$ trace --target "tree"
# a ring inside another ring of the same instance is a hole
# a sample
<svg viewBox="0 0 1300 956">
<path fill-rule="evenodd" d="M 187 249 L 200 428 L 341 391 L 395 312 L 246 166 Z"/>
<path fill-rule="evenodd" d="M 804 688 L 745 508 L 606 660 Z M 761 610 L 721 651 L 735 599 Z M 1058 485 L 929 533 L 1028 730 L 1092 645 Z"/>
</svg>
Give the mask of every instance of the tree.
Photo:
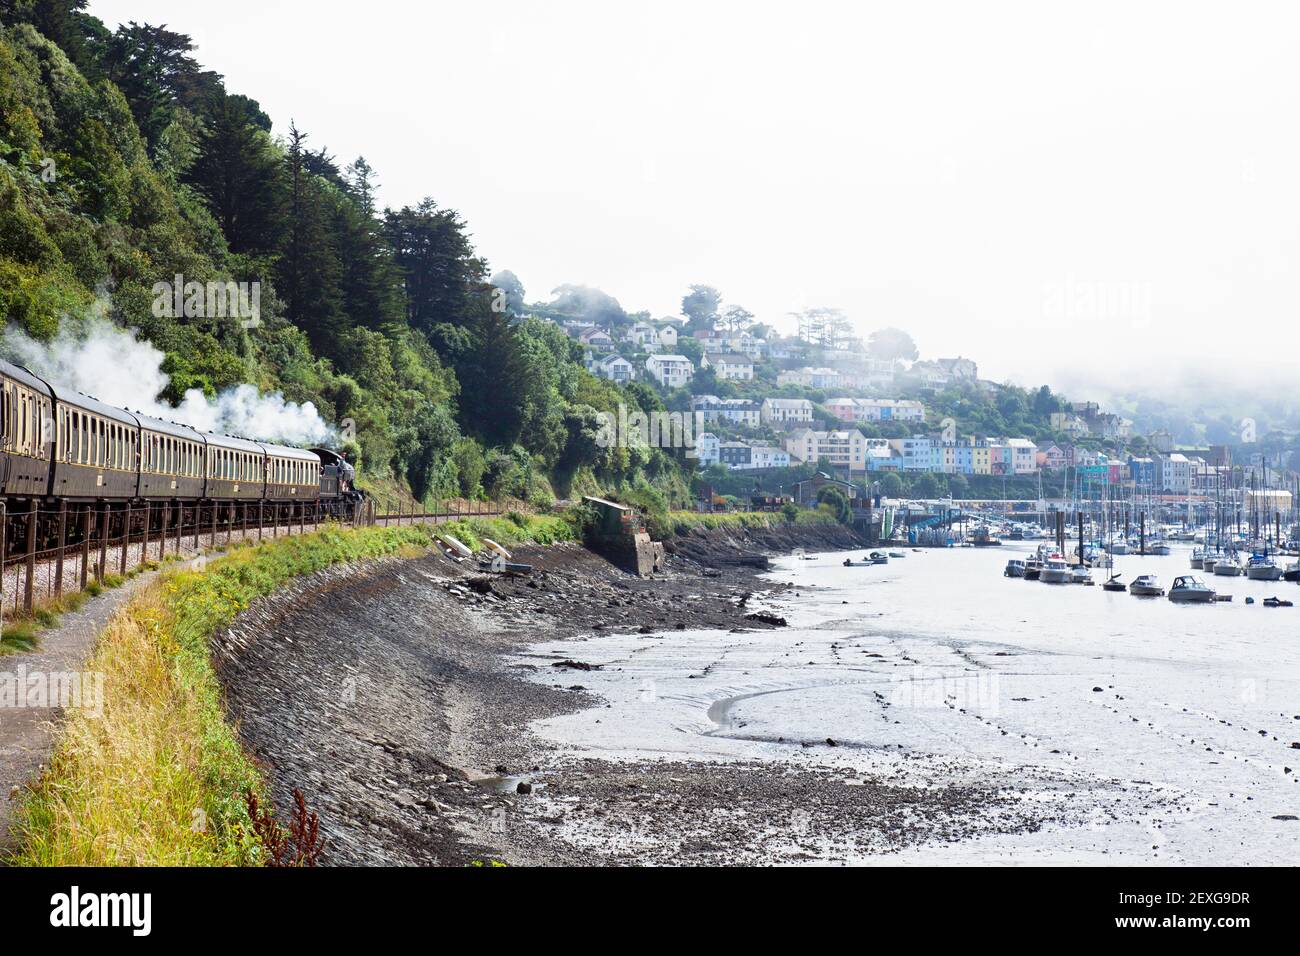
<svg viewBox="0 0 1300 956">
<path fill-rule="evenodd" d="M 463 220 L 455 211 L 439 209 L 433 199 L 427 198 L 416 206 L 386 211 L 383 232 L 390 247 L 405 290 L 407 320 L 412 327 L 431 335 L 439 324 L 462 326 L 470 323 L 472 292 L 483 282 L 484 264 L 476 257 Z"/>
<path fill-rule="evenodd" d="M 852 339 L 850 322 L 841 310 L 836 308 L 811 308 L 792 314 L 798 322 L 798 337 L 805 342 L 831 349 L 841 349 Z"/>
<path fill-rule="evenodd" d="M 507 311 L 516 316 L 523 316 L 525 309 L 525 292 L 523 284 L 511 270 L 503 270 L 494 274 L 490 280 L 491 285 L 504 296 L 504 303 Z"/>
<path fill-rule="evenodd" d="M 732 305 L 723 310 L 718 319 L 720 326 L 733 334 L 749 329 L 754 321 L 754 315 L 742 306 Z"/>
<path fill-rule="evenodd" d="M 347 328 L 340 289 L 342 269 L 337 247 L 337 235 L 331 228 L 328 198 L 321 184 L 304 166 L 306 136 L 291 123 L 285 167 L 288 185 L 287 218 L 284 241 L 278 266 L 279 288 L 285 300 L 287 318 L 306 332 L 315 349 L 336 356 L 341 335 Z"/>
<path fill-rule="evenodd" d="M 890 327 L 874 331 L 869 338 L 868 351 L 872 356 L 883 361 L 891 361 L 901 359 L 913 361 L 919 357 L 919 352 L 911 336 L 901 329 Z"/>
<path fill-rule="evenodd" d="M 687 328 L 688 332 L 709 331 L 714 329 L 718 320 L 718 311 L 722 301 L 720 293 L 709 285 L 695 284 L 689 287 L 690 291 L 682 300 L 682 314 L 688 318 Z"/>
<path fill-rule="evenodd" d="M 364 215 L 372 218 L 375 213 L 375 203 L 374 192 L 378 185 L 374 168 L 362 156 L 360 156 L 345 168 L 344 176 L 349 192 Z"/>
<path fill-rule="evenodd" d="M 968 480 L 963 474 L 953 474 L 948 481 L 948 490 L 951 497 L 959 499 L 966 498 L 970 490 L 970 485 Z"/>
<path fill-rule="evenodd" d="M 901 478 L 896 472 L 887 472 L 882 477 L 880 481 L 880 489 L 882 496 L 890 498 L 897 498 L 901 496 L 903 492 L 903 483 Z"/>
<path fill-rule="evenodd" d="M 196 158 L 185 178 L 207 203 L 218 223 L 232 252 L 242 254 L 262 254 L 276 248 L 281 227 L 284 182 L 280 159 L 267 135 L 251 121 L 249 100 L 220 93 L 214 96 L 208 106 L 206 123 L 199 138 Z"/>
<path fill-rule="evenodd" d="M 840 524 L 849 524 L 852 519 L 852 509 L 847 495 L 837 485 L 826 485 L 821 488 L 817 495 L 818 506 L 825 506 Z"/>
</svg>

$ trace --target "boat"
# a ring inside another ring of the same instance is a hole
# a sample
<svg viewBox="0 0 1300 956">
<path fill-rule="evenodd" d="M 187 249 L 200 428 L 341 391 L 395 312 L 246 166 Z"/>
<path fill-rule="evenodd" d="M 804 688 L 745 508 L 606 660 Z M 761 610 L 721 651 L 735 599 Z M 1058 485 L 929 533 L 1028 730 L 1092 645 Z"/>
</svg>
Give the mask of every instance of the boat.
<svg viewBox="0 0 1300 956">
<path fill-rule="evenodd" d="M 1217 576 L 1239 576 L 1244 572 L 1239 560 L 1235 553 L 1231 553 L 1214 562 L 1213 573 Z"/>
<path fill-rule="evenodd" d="M 1102 587 L 1104 591 L 1118 592 L 1122 592 L 1127 590 L 1126 586 L 1119 580 L 1120 575 L 1116 574 L 1103 583 Z"/>
<path fill-rule="evenodd" d="M 1018 559 L 1010 559 L 1004 569 L 1004 576 L 1011 578 L 1024 578 L 1026 569 L 1026 561 Z"/>
<path fill-rule="evenodd" d="M 1136 596 L 1146 596 L 1157 597 L 1165 595 L 1165 590 L 1159 586 L 1158 579 L 1155 575 L 1140 575 L 1129 587 L 1129 592 Z"/>
<path fill-rule="evenodd" d="M 901 551 L 888 551 L 888 557 L 898 559 L 905 558 L 906 554 Z"/>
<path fill-rule="evenodd" d="M 1214 603 L 1217 599 L 1216 593 L 1193 575 L 1184 575 L 1176 578 L 1168 592 L 1168 600 L 1179 603 Z"/>
<path fill-rule="evenodd" d="M 1273 559 L 1263 554 L 1253 554 L 1249 560 L 1246 569 L 1246 575 L 1250 580 L 1279 581 L 1283 576 L 1284 572 Z"/>
<path fill-rule="evenodd" d="M 1090 570 L 1083 566 L 1079 565 L 1070 569 L 1069 576 L 1069 583 L 1076 584 L 1095 585 Z"/>
<path fill-rule="evenodd" d="M 1291 582 L 1300 582 L 1300 560 L 1287 567 L 1283 574 L 1283 580 Z"/>
<path fill-rule="evenodd" d="M 1039 560 L 1031 558 L 1026 560 L 1024 565 L 1023 578 L 1027 580 L 1039 580 L 1042 564 Z"/>
<path fill-rule="evenodd" d="M 987 526 L 980 526 L 972 532 L 970 543 L 976 547 L 999 546 L 1002 544 L 1001 540 L 995 537 Z"/>
<path fill-rule="evenodd" d="M 1293 607 L 1293 601 L 1282 599 L 1275 597 L 1268 597 L 1262 602 L 1265 607 Z"/>
<path fill-rule="evenodd" d="M 1147 550 L 1150 555 L 1165 556 L 1171 554 L 1171 550 L 1170 546 L 1162 541 L 1158 540 L 1149 545 Z"/>
<path fill-rule="evenodd" d="M 1194 548 L 1189 559 L 1190 567 L 1195 570 L 1202 570 L 1203 561 L 1205 550 L 1199 547 Z"/>
<path fill-rule="evenodd" d="M 1070 569 L 1063 558 L 1058 555 L 1048 558 L 1042 565 L 1039 576 L 1039 580 L 1045 583 L 1068 583 L 1070 578 Z"/>
<path fill-rule="evenodd" d="M 869 556 L 872 563 L 881 565 L 888 564 L 889 558 L 885 552 L 876 551 L 872 551 Z"/>
<path fill-rule="evenodd" d="M 1202 570 L 1207 574 L 1212 573 L 1217 562 L 1223 559 L 1224 555 L 1220 552 L 1216 550 L 1206 549 L 1202 556 Z"/>
<path fill-rule="evenodd" d="M 842 566 L 847 567 L 868 567 L 873 565 L 873 562 L 868 557 L 860 561 L 855 561 L 850 558 L 847 558 L 843 561 Z"/>
</svg>

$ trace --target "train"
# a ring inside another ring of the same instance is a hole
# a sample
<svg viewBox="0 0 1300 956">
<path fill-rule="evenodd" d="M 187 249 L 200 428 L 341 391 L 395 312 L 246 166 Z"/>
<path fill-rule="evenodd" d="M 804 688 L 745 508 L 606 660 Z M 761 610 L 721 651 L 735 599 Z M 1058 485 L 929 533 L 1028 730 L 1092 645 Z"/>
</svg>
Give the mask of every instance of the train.
<svg viewBox="0 0 1300 956">
<path fill-rule="evenodd" d="M 58 389 L 25 368 L 0 360 L 0 499 L 59 502 L 71 505 L 142 506 L 149 515 L 151 506 L 233 505 L 273 504 L 290 514 L 307 512 L 307 508 L 326 513 L 340 513 L 359 504 L 365 496 L 355 488 L 355 468 L 339 453 L 327 448 L 305 449 L 204 432 L 192 427 L 116 407 L 68 389 Z"/>
</svg>

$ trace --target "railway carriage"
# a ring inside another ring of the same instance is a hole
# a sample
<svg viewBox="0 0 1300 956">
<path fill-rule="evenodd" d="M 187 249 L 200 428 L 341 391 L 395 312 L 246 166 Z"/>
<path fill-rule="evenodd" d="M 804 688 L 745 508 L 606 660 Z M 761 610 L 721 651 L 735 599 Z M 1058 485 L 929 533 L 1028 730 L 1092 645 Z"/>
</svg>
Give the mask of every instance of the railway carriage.
<svg viewBox="0 0 1300 956">
<path fill-rule="evenodd" d="M 314 452 L 285 446 L 263 445 L 267 458 L 266 499 L 278 501 L 315 501 L 321 497 L 321 459 Z"/>
<path fill-rule="evenodd" d="M 207 483 L 204 497 L 215 500 L 238 500 L 255 501 L 264 498 L 266 469 L 266 447 L 259 443 L 229 436 L 206 435 L 207 464 Z"/>
<path fill-rule="evenodd" d="M 51 429 L 47 424 L 51 419 L 54 399 L 53 392 L 47 384 L 21 367 L 0 362 L 0 495 L 8 497 L 29 497 L 47 494 L 50 475 L 48 447 L 52 441 Z"/>
<path fill-rule="evenodd" d="M 136 416 L 82 394 L 56 395 L 51 462 L 46 462 L 49 481 L 48 495 L 73 501 L 130 498 L 136 496 L 139 476 L 137 459 L 140 427 Z"/>
<path fill-rule="evenodd" d="M 137 414 L 141 429 L 140 442 L 141 447 L 138 496 L 147 499 L 199 499 L 205 497 L 207 448 L 207 436 L 192 427 Z"/>
</svg>

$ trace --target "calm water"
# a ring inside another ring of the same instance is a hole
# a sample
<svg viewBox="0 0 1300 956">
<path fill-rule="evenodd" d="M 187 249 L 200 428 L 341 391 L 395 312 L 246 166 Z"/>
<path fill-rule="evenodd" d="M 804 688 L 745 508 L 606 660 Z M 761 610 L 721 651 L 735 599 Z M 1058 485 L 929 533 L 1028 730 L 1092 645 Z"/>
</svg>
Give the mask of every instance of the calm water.
<svg viewBox="0 0 1300 956">
<path fill-rule="evenodd" d="M 1028 543 L 992 548 L 913 551 L 885 566 L 842 568 L 843 554 L 779 560 L 770 576 L 802 588 L 768 605 L 792 625 L 777 632 L 672 632 L 665 634 L 592 636 L 584 656 L 607 667 L 583 677 L 610 705 L 544 722 L 537 729 L 579 752 L 618 757 L 666 756 L 842 764 L 853 771 L 905 773 L 932 785 L 971 780 L 1001 786 L 1019 781 L 1045 802 L 1067 798 L 1069 810 L 1038 832 L 935 844 L 884 858 L 883 862 L 1295 863 L 1300 860 L 1300 821 L 1273 818 L 1300 814 L 1300 681 L 1300 607 L 1271 609 L 1243 602 L 1276 594 L 1300 602 L 1298 585 L 1201 576 L 1234 602 L 1186 606 L 1076 585 L 1052 585 L 1001 576 L 1007 558 L 1032 552 Z M 1116 569 L 1126 580 L 1152 572 L 1166 588 L 1176 574 L 1190 573 L 1187 548 L 1166 557 L 1120 557 Z M 799 743 L 828 737 L 841 746 L 811 751 Z M 571 644 L 536 647 L 535 653 L 573 655 Z"/>
</svg>

